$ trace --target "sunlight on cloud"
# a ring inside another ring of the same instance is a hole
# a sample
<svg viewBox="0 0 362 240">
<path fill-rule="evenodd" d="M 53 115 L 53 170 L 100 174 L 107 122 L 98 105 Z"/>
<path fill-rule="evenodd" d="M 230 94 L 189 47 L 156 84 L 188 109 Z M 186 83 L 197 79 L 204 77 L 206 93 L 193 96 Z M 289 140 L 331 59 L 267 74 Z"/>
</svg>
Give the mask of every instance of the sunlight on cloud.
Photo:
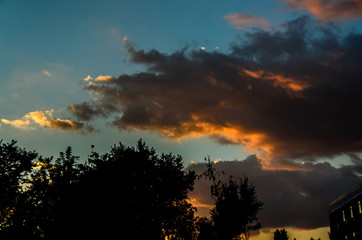
<svg viewBox="0 0 362 240">
<path fill-rule="evenodd" d="M 221 126 L 203 121 L 195 114 L 194 114 L 191 121 L 183 122 L 178 126 L 174 126 L 162 127 L 158 126 L 150 127 L 144 127 L 128 125 L 126 128 L 137 131 L 147 130 L 152 131 L 156 129 L 160 133 L 169 138 L 180 142 L 184 139 L 191 138 L 200 138 L 205 136 L 209 136 L 212 139 L 222 144 L 235 144 L 245 146 L 244 152 L 245 151 L 251 154 L 255 154 L 261 161 L 263 169 L 274 170 L 274 169 L 285 170 L 304 170 L 301 166 L 279 162 L 274 159 L 276 155 L 275 149 L 275 145 L 271 143 L 266 134 L 246 131 L 239 126 L 235 126 L 230 124 L 227 126 Z"/>
<path fill-rule="evenodd" d="M 322 20 L 322 22 L 326 23 L 334 21 L 346 21 L 358 19 L 362 17 L 362 1 L 358 0 L 336 0 L 332 1 L 316 0 L 281 0 L 287 4 L 287 6 L 293 9 L 299 9 L 304 10 L 309 12 L 313 15 L 318 19 Z"/>
<path fill-rule="evenodd" d="M 16 128 L 25 129 L 30 129 L 28 125 L 30 124 L 30 121 L 28 119 L 20 120 L 13 120 L 1 119 L 1 121 L 5 124 L 10 125 Z"/>
<path fill-rule="evenodd" d="M 82 80 L 87 81 L 93 80 L 93 79 L 89 74 L 87 77 Z"/>
<path fill-rule="evenodd" d="M 248 28 L 256 28 L 265 29 L 265 28 L 270 26 L 270 24 L 266 19 L 258 17 L 256 17 L 249 13 L 231 13 L 225 16 L 225 18 L 229 21 L 229 25 L 233 26 L 233 27 L 241 30 L 245 30 Z"/>
<path fill-rule="evenodd" d="M 280 31 L 269 31 L 263 28 L 251 31 L 246 35 L 244 40 L 231 46 L 231 53 L 180 50 L 170 54 L 160 52 L 155 49 L 148 51 L 135 49 L 134 45 L 126 38 L 124 44 L 132 63 L 145 65 L 146 71 L 130 74 L 123 74 L 116 78 L 107 75 L 98 77 L 82 89 L 97 95 L 98 101 L 88 101 L 70 106 L 69 111 L 80 121 L 91 121 L 100 117 L 109 120 L 106 124 L 127 131 L 148 131 L 176 141 L 191 138 L 207 137 L 218 143 L 238 145 L 249 153 L 256 154 L 266 169 L 302 169 L 303 165 L 298 164 L 299 160 L 334 157 L 346 152 L 350 153 L 361 152 L 362 144 L 356 141 L 361 134 L 359 126 L 360 113 L 357 105 L 361 98 L 359 90 L 361 72 L 360 67 L 360 35 L 349 35 L 342 37 L 335 31 L 308 16 L 302 16 L 294 20 L 285 23 Z M 255 23 L 267 27 L 267 22 L 250 15 L 235 14 L 229 15 L 230 23 L 251 26 Z M 332 132 L 341 138 L 331 138 Z M 328 93 L 321 89 L 329 89 Z"/>
<path fill-rule="evenodd" d="M 53 114 L 54 110 L 52 109 L 44 112 L 42 111 L 36 111 L 30 112 L 25 115 L 20 119 L 16 120 L 1 119 L 2 122 L 13 127 L 26 130 L 36 130 L 36 125 L 40 126 L 44 128 L 52 128 L 65 131 L 71 132 L 75 132 L 79 131 L 82 133 L 91 132 L 95 130 L 90 126 L 86 126 L 82 123 L 76 122 L 69 119 L 62 119 L 54 117 Z"/>
<path fill-rule="evenodd" d="M 55 166 L 51 166 L 51 167 L 49 166 L 50 164 L 46 162 L 38 161 L 33 161 L 33 165 L 32 169 L 35 170 L 39 170 L 43 168 L 54 169 L 57 167 Z"/>
<path fill-rule="evenodd" d="M 274 81 L 274 85 L 277 86 L 281 87 L 285 89 L 295 91 L 293 92 L 298 92 L 303 90 L 308 87 L 308 84 L 303 82 L 297 81 L 291 78 L 284 77 L 283 75 L 265 71 L 262 70 L 254 71 L 243 69 L 243 72 L 248 75 L 256 79 L 261 79 L 270 80 Z"/>
<path fill-rule="evenodd" d="M 190 198 L 190 200 L 189 200 L 192 205 L 197 208 L 206 208 L 211 209 L 215 206 L 214 205 L 205 203 L 199 201 L 199 199 L 195 198 Z"/>
<path fill-rule="evenodd" d="M 101 75 L 99 76 L 96 78 L 95 77 L 95 81 L 100 82 L 106 82 L 111 80 L 115 77 L 108 75 L 106 75 L 104 76 Z"/>
</svg>

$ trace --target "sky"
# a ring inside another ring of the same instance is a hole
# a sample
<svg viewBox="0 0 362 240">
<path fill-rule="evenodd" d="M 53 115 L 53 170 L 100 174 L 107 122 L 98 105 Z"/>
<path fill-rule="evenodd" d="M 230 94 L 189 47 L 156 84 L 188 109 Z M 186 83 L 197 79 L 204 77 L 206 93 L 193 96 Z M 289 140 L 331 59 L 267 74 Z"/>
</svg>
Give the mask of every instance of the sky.
<svg viewBox="0 0 362 240">
<path fill-rule="evenodd" d="M 265 205 L 260 217 L 264 226 L 263 231 L 252 239 L 270 239 L 270 233 L 277 228 L 286 228 L 293 238 L 302 239 L 313 237 L 327 239 L 328 223 L 328 204 L 362 180 L 362 111 L 362 67 L 362 2 L 358 0 L 216 0 L 153 1 L 73 0 L 52 1 L 0 0 L 0 138 L 6 141 L 17 140 L 19 146 L 35 151 L 44 156 L 53 156 L 71 145 L 75 154 L 86 160 L 93 144 L 96 151 L 103 153 L 119 142 L 134 146 L 140 137 L 159 152 L 181 154 L 186 167 L 201 171 L 205 157 L 209 156 L 216 166 L 235 176 L 249 175 Z M 191 197 L 202 215 L 212 203 L 207 196 L 207 183 L 198 182 Z"/>
</svg>

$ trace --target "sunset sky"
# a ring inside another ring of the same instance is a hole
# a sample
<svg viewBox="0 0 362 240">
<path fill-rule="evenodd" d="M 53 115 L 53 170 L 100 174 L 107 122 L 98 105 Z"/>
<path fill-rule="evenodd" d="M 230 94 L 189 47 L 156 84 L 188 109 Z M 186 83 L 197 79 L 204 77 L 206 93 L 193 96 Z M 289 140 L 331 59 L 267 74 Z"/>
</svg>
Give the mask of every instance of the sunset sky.
<svg viewBox="0 0 362 240">
<path fill-rule="evenodd" d="M 236 176 L 248 175 L 265 205 L 260 217 L 264 227 L 262 233 L 252 239 L 271 239 L 270 232 L 278 228 L 285 228 L 291 233 L 290 238 L 305 239 L 311 237 L 327 239 L 328 223 L 328 204 L 362 180 L 362 0 L 189 0 L 177 1 L 121 0 L 61 0 L 0 0 L 0 140 L 9 141 L 16 138 L 20 147 L 37 151 L 44 156 L 55 155 L 69 146 L 85 160 L 94 144 L 96 151 L 103 153 L 120 141 L 127 145 L 135 145 L 139 137 L 158 151 L 183 155 L 184 165 L 201 172 L 205 156 L 217 162 L 216 167 Z M 208 197 L 206 184 L 198 182 L 191 200 L 199 207 L 199 214 L 206 213 L 212 203 Z"/>
</svg>

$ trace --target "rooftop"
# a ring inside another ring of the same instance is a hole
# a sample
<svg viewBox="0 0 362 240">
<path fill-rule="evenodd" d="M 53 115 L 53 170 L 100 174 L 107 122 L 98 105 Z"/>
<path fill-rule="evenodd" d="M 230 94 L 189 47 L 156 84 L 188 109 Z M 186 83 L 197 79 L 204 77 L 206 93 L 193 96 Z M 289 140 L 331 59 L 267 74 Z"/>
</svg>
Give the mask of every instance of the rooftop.
<svg viewBox="0 0 362 240">
<path fill-rule="evenodd" d="M 362 194 L 362 182 L 356 186 L 348 192 L 344 194 L 332 202 L 329 206 L 330 206 L 330 210 L 329 211 L 330 213 L 336 210 L 356 197 L 361 194 Z"/>
</svg>

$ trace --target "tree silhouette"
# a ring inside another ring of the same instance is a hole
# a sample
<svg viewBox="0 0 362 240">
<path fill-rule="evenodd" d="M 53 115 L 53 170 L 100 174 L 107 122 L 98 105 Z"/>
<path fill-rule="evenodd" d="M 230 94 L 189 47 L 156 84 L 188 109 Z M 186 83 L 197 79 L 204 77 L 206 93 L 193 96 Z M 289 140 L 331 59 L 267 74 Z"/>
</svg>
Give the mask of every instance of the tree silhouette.
<svg viewBox="0 0 362 240">
<path fill-rule="evenodd" d="M 200 240 L 212 240 L 216 238 L 216 232 L 213 224 L 214 223 L 205 217 L 201 217 L 203 218 L 198 218 L 196 222 L 196 227 L 198 231 L 198 234 L 197 239 Z"/>
<path fill-rule="evenodd" d="M 195 209 L 188 201 L 188 194 L 192 189 L 196 177 L 194 172 L 184 172 L 181 157 L 168 154 L 157 155 L 154 149 L 148 147 L 140 140 L 136 147 L 127 147 L 122 144 L 114 146 L 109 153 L 101 155 L 93 151 L 86 162 L 81 163 L 78 157 L 73 155 L 70 147 L 56 159 L 39 157 L 35 162 L 36 154 L 15 147 L 15 143 L 3 144 L 0 149 L 0 162 L 3 172 L 14 173 L 0 175 L 2 179 L 11 175 L 7 181 L 2 181 L 5 190 L 1 192 L 5 197 L 1 200 L 1 220 L 0 239 L 4 240 L 21 239 L 47 239 L 51 240 L 64 239 L 164 239 L 195 239 L 195 233 L 194 215 Z M 7 169 L 8 164 L 18 161 L 18 168 L 14 167 Z"/>
<path fill-rule="evenodd" d="M 209 159 L 207 165 L 207 170 L 203 175 L 212 180 L 211 193 L 212 198 L 215 200 L 215 206 L 211 211 L 211 217 L 216 239 L 225 240 L 232 239 L 241 236 L 245 239 L 249 239 L 251 231 L 257 231 L 261 228 L 261 224 L 258 220 L 257 214 L 262 209 L 263 203 L 257 199 L 256 194 L 255 186 L 251 184 L 246 176 L 243 178 L 235 178 L 231 176 L 227 182 L 223 182 L 217 179 L 218 173 L 213 167 Z"/>
<path fill-rule="evenodd" d="M 30 173 L 32 166 L 32 161 L 37 157 L 37 153 L 27 151 L 16 146 L 16 141 L 13 140 L 12 142 L 7 144 L 0 141 L 0 230 L 1 228 L 0 239 L 4 239 L 6 235 L 10 239 L 21 239 L 20 237 L 25 234 L 25 229 L 19 226 L 24 225 L 23 220 L 24 212 L 23 210 L 24 206 L 23 190 L 25 181 L 28 173 Z M 28 229 L 27 233 L 29 233 Z"/>
<path fill-rule="evenodd" d="M 127 147 L 122 144 L 113 147 L 110 152 L 103 155 L 93 152 L 89 158 L 87 164 L 78 166 L 81 171 L 78 182 L 74 181 L 68 195 L 59 205 L 56 212 L 56 228 L 52 230 L 52 239 L 62 239 L 71 236 L 75 239 L 95 238 L 104 239 L 110 239 L 116 236 L 122 239 L 164 239 L 167 235 L 168 239 L 192 239 L 194 232 L 193 220 L 195 209 L 186 201 L 188 193 L 193 187 L 195 176 L 194 172 L 184 173 L 182 163 L 182 157 L 170 155 L 172 154 L 157 156 L 155 150 L 148 147 L 140 140 L 136 148 Z M 72 183 L 71 173 L 65 183 Z M 63 173 L 62 178 L 68 176 Z M 74 170 L 72 174 L 78 174 Z"/>
<path fill-rule="evenodd" d="M 284 229 L 280 229 L 282 230 L 277 229 L 274 233 L 274 238 L 272 239 L 277 240 L 287 240 L 290 238 L 287 235 L 287 231 Z"/>
</svg>

